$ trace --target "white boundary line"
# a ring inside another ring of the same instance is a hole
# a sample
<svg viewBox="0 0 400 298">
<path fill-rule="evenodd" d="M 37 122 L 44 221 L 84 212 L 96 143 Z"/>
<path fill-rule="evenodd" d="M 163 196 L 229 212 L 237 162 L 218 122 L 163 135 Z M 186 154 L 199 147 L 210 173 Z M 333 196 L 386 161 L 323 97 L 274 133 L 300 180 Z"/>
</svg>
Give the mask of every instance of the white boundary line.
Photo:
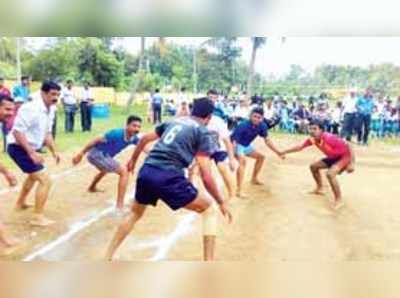
<svg viewBox="0 0 400 298">
<path fill-rule="evenodd" d="M 88 168 L 90 166 L 87 164 L 85 165 L 80 167 L 76 167 L 68 169 L 59 173 L 51 175 L 51 178 L 57 180 L 59 179 L 70 175 L 81 170 Z M 6 189 L 0 190 L 0 195 L 4 195 L 10 193 L 17 192 L 21 190 L 21 186 L 19 186 L 15 187 Z"/>
<path fill-rule="evenodd" d="M 53 241 L 44 246 L 38 250 L 32 253 L 22 260 L 26 262 L 31 261 L 49 252 L 58 246 L 74 237 L 76 234 L 92 225 L 94 223 L 113 212 L 116 209 L 112 206 L 100 211 L 95 214 L 76 223 L 71 226 L 70 230 Z"/>
</svg>

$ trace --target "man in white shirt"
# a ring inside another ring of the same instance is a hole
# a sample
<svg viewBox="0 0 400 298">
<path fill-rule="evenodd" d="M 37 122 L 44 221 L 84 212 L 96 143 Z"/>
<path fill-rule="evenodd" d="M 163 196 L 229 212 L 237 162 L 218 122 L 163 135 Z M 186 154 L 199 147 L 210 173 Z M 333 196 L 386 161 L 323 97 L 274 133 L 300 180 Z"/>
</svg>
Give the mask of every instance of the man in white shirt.
<svg viewBox="0 0 400 298">
<path fill-rule="evenodd" d="M 85 83 L 81 98 L 80 104 L 81 118 L 82 131 L 84 132 L 88 131 L 89 132 L 91 131 L 92 121 L 92 117 L 91 108 L 94 100 L 88 83 Z"/>
<path fill-rule="evenodd" d="M 32 101 L 22 106 L 18 113 L 12 130 L 8 138 L 8 152 L 10 156 L 21 170 L 28 175 L 24 183 L 16 204 L 16 210 L 24 210 L 30 207 L 26 202 L 27 196 L 36 184 L 38 184 L 36 191 L 34 217 L 30 223 L 36 226 L 47 226 L 54 223 L 54 221 L 47 219 L 43 214 L 44 209 L 49 193 L 51 185 L 51 180 L 49 175 L 45 170 L 43 156 L 37 152 L 43 145 L 47 146 L 55 159 L 57 164 L 61 161 L 56 149 L 55 144 L 51 133 L 55 109 L 51 107 L 57 104 L 61 89 L 59 85 L 50 81 L 42 83 L 41 92 L 41 100 Z"/>
<path fill-rule="evenodd" d="M 61 96 L 62 102 L 64 107 L 65 115 L 65 132 L 68 133 L 72 133 L 74 130 L 75 119 L 75 115 L 77 110 L 77 100 L 74 94 L 73 89 L 73 81 L 68 79 L 66 88 L 63 89 Z"/>
<path fill-rule="evenodd" d="M 356 127 L 356 114 L 357 110 L 356 108 L 357 98 L 357 94 L 355 90 L 351 90 L 350 95 L 343 100 L 343 115 L 344 113 L 343 126 L 341 132 L 341 136 L 342 138 L 346 138 L 347 141 L 351 141 L 352 136 L 354 131 Z"/>
</svg>

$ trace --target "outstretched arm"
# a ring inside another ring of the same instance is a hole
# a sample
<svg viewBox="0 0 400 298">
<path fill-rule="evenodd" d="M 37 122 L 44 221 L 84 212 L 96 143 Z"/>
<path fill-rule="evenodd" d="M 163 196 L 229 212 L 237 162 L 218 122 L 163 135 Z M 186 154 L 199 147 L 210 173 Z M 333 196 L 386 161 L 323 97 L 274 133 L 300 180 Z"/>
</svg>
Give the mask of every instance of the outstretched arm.
<svg viewBox="0 0 400 298">
<path fill-rule="evenodd" d="M 303 150 L 303 146 L 301 145 L 297 145 L 293 147 L 283 151 L 282 154 L 286 154 L 284 155 L 288 154 L 302 151 Z"/>
<path fill-rule="evenodd" d="M 105 142 L 107 140 L 103 137 L 97 137 L 86 145 L 73 159 L 72 161 L 74 165 L 76 165 L 81 161 L 85 154 L 98 144 Z"/>
<path fill-rule="evenodd" d="M 131 172 L 134 170 L 138 159 L 140 155 L 144 150 L 148 144 L 155 141 L 159 138 L 158 134 L 154 132 L 152 132 L 144 135 L 140 140 L 134 151 L 130 160 L 128 163 L 128 171 Z"/>
<path fill-rule="evenodd" d="M 283 154 L 275 145 L 270 138 L 269 139 L 268 137 L 264 139 L 264 141 L 267 147 L 281 158 L 283 158 Z"/>
</svg>

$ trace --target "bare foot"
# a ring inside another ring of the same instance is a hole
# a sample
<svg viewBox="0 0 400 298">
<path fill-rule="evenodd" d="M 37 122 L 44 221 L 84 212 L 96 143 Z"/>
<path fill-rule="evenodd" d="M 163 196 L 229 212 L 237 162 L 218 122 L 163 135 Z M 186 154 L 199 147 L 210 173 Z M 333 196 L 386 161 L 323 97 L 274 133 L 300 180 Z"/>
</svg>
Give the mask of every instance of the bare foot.
<svg viewBox="0 0 400 298">
<path fill-rule="evenodd" d="M 30 222 L 30 223 L 32 226 L 45 227 L 52 225 L 56 222 L 47 218 L 42 215 L 39 216 L 35 216 Z"/>
<path fill-rule="evenodd" d="M 89 193 L 104 193 L 105 191 L 106 190 L 99 189 L 96 187 L 89 187 L 88 190 Z"/>
<path fill-rule="evenodd" d="M 263 185 L 265 184 L 257 179 L 252 179 L 251 183 L 254 185 Z"/>
<path fill-rule="evenodd" d="M 331 206 L 332 209 L 336 211 L 337 211 L 343 207 L 344 207 L 345 204 L 344 204 L 343 200 L 336 200 L 338 201 L 333 202 Z"/>
<path fill-rule="evenodd" d="M 18 211 L 23 211 L 31 208 L 34 206 L 25 203 L 23 204 L 18 204 L 15 206 L 15 210 Z"/>
<path fill-rule="evenodd" d="M 243 199 L 248 198 L 248 194 L 241 192 L 237 192 L 236 195 L 238 198 L 242 198 Z"/>
<path fill-rule="evenodd" d="M 319 195 L 323 195 L 325 194 L 323 190 L 318 188 L 314 190 L 308 193 L 311 193 L 309 194 Z"/>
</svg>

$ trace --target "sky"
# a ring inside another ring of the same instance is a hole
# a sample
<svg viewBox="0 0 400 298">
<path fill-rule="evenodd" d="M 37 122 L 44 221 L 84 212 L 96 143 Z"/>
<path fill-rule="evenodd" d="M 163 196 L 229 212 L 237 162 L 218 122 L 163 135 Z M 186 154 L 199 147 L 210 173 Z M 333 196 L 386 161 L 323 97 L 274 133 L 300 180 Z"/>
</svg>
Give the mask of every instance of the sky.
<svg viewBox="0 0 400 298">
<path fill-rule="evenodd" d="M 308 71 L 312 71 L 317 66 L 323 64 L 331 64 L 361 66 L 388 62 L 400 65 L 400 37 L 286 37 L 284 43 L 282 43 L 282 38 L 278 36 L 268 38 L 266 45 L 258 51 L 256 71 L 262 74 L 267 75 L 272 74 L 276 76 L 280 76 L 288 72 L 291 64 L 298 64 Z M 204 41 L 210 37 L 167 37 L 167 41 L 179 44 L 198 47 Z M 120 39 L 118 42 L 131 52 L 136 54 L 140 49 L 140 37 L 126 37 Z M 242 56 L 246 61 L 250 61 L 251 51 L 251 43 L 249 37 L 238 37 L 238 43 L 243 49 Z M 157 37 L 147 37 L 146 47 L 157 41 Z M 39 45 L 44 39 L 33 39 L 33 42 Z"/>
<path fill-rule="evenodd" d="M 256 70 L 264 75 L 273 74 L 278 76 L 288 72 L 291 64 L 299 64 L 306 70 L 311 71 L 317 66 L 323 64 L 334 64 L 343 65 L 366 66 L 373 64 L 384 63 L 388 62 L 400 65 L 400 37 L 286 37 L 284 44 L 281 37 L 270 37 L 264 47 L 258 51 Z M 168 37 L 167 40 L 184 45 L 191 45 L 198 46 L 208 37 Z M 136 37 L 127 37 L 122 42 L 127 49 L 132 52 L 138 52 L 140 48 L 140 38 Z M 243 58 L 249 61 L 251 54 L 251 43 L 249 37 L 240 37 L 238 43 L 243 49 Z M 153 43 L 157 38 L 148 38 L 148 44 Z"/>
</svg>

